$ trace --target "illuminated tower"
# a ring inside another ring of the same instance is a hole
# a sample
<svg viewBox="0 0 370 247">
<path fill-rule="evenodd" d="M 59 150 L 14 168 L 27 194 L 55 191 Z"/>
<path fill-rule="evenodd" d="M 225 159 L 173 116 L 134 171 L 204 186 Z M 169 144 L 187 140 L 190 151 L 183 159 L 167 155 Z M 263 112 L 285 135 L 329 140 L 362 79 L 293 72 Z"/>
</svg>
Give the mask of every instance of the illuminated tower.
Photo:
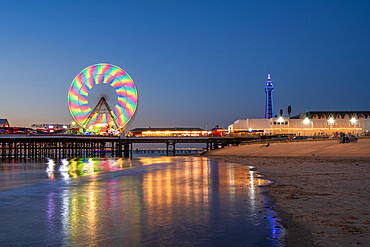
<svg viewBox="0 0 370 247">
<path fill-rule="evenodd" d="M 266 97 L 265 113 L 265 117 L 266 119 L 274 117 L 273 104 L 273 95 L 272 95 L 274 88 L 270 78 L 270 74 L 268 74 L 268 77 L 265 89 Z"/>
</svg>

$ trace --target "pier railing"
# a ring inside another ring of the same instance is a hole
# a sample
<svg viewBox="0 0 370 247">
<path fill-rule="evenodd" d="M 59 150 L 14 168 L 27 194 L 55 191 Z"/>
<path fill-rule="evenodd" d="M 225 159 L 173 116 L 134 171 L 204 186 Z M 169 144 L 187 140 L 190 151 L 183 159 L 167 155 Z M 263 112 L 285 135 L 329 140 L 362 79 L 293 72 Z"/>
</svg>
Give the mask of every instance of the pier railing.
<svg viewBox="0 0 370 247">
<path fill-rule="evenodd" d="M 132 157 L 133 153 L 133 143 L 161 143 L 166 144 L 165 155 L 176 155 L 176 144 L 183 143 L 201 143 L 205 144 L 207 150 L 211 150 L 231 145 L 238 145 L 243 142 L 247 142 L 257 138 L 245 137 L 236 138 L 232 137 L 174 137 L 170 138 L 164 137 L 142 137 L 132 138 L 106 137 L 74 136 L 43 136 L 5 135 L 0 137 L 0 159 L 19 158 L 30 158 L 34 159 L 46 157 L 64 158 L 65 157 L 103 157 L 109 154 L 114 157 Z"/>
</svg>

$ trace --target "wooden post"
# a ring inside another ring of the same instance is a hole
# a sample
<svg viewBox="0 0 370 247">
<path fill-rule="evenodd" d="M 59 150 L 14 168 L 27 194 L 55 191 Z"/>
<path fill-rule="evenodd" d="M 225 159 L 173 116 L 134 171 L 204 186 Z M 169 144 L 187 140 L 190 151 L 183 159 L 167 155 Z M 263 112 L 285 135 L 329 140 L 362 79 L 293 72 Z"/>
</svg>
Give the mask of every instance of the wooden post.
<svg viewBox="0 0 370 247">
<path fill-rule="evenodd" d="M 214 149 L 218 149 L 218 144 L 216 140 L 214 143 Z"/>
<path fill-rule="evenodd" d="M 16 160 L 18 157 L 18 142 L 16 141 L 14 143 L 14 147 L 15 155 L 14 156 Z"/>
<path fill-rule="evenodd" d="M 1 144 L 2 148 L 1 146 L 2 150 L 2 159 L 5 159 L 5 144 L 3 141 Z"/>
<path fill-rule="evenodd" d="M 25 144 L 26 146 L 25 141 L 22 141 L 21 144 L 21 157 L 22 159 L 25 158 L 26 154 L 25 156 L 26 147 Z"/>
<path fill-rule="evenodd" d="M 121 158 L 122 156 L 122 139 L 119 139 L 118 146 L 118 157 Z"/>
<path fill-rule="evenodd" d="M 124 141 L 124 158 L 129 158 L 129 144 L 127 139 L 125 140 Z"/>
</svg>

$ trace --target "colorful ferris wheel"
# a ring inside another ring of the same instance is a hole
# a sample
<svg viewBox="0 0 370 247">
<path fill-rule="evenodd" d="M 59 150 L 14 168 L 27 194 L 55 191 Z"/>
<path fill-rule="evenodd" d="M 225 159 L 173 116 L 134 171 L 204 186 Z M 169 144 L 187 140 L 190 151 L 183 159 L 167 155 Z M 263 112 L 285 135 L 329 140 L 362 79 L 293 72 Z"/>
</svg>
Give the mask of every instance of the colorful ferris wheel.
<svg viewBox="0 0 370 247">
<path fill-rule="evenodd" d="M 114 65 L 101 63 L 89 66 L 80 72 L 74 79 L 71 84 L 68 95 L 68 104 L 71 115 L 80 126 L 84 128 L 88 128 L 108 126 L 116 128 L 122 132 L 128 124 L 133 118 L 138 105 L 138 95 L 136 87 L 130 76 L 122 69 Z"/>
</svg>

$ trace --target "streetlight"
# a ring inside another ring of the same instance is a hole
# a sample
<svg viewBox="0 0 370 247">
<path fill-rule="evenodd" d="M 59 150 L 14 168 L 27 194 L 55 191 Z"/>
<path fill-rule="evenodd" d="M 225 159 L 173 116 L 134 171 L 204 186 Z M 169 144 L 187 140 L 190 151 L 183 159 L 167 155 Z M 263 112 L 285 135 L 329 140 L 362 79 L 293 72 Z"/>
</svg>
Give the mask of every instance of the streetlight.
<svg viewBox="0 0 370 247">
<path fill-rule="evenodd" d="M 350 121 L 354 128 L 357 124 L 358 122 L 358 121 L 355 117 L 352 117 Z M 357 128 L 356 131 L 353 132 L 356 133 L 358 129 Z"/>
<path fill-rule="evenodd" d="M 330 117 L 328 120 L 328 121 L 330 128 L 331 131 L 332 127 L 333 126 L 335 121 L 333 117 Z"/>
<path fill-rule="evenodd" d="M 282 131 L 282 127 L 281 126 L 284 122 L 284 118 L 281 116 L 280 116 L 277 121 L 279 123 L 280 127 L 280 131 Z"/>
<path fill-rule="evenodd" d="M 311 123 L 311 132 L 313 128 L 313 122 L 312 124 L 309 118 L 308 117 L 304 117 L 306 118 L 303 120 L 303 122 L 305 125 L 309 125 Z M 312 133 L 311 134 L 312 136 Z"/>
<path fill-rule="evenodd" d="M 335 124 L 333 123 L 335 122 L 333 117 L 331 117 L 328 119 L 328 123 L 331 125 Z"/>
</svg>

